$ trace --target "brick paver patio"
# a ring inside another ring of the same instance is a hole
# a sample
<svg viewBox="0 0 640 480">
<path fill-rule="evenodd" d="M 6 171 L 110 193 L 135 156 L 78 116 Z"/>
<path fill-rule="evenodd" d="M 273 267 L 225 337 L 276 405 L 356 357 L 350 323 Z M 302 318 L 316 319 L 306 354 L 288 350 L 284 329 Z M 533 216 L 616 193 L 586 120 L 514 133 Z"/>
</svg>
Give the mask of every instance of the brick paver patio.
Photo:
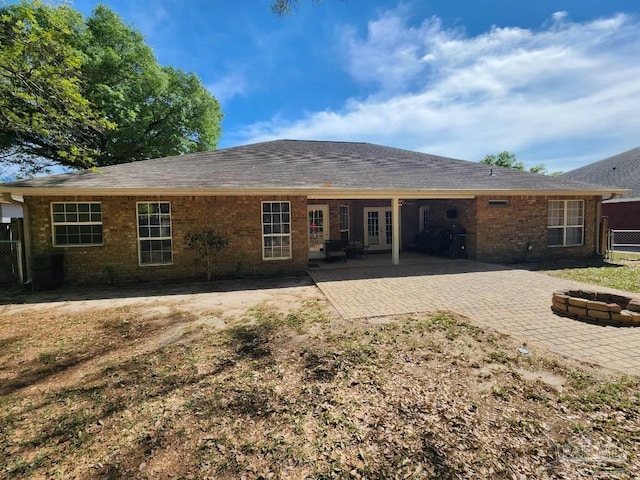
<svg viewBox="0 0 640 480">
<path fill-rule="evenodd" d="M 534 351 L 537 344 L 559 354 L 600 365 L 630 374 L 640 374 L 640 327 L 623 328 L 595 325 L 556 316 L 550 310 L 552 291 L 579 287 L 591 289 L 595 287 L 552 277 L 541 273 L 466 260 L 441 260 L 412 262 L 410 258 L 403 265 L 393 266 L 385 263 L 372 266 L 351 262 L 350 268 L 311 269 L 309 273 L 319 288 L 344 319 L 352 319 L 444 310 L 461 314 L 479 324 L 509 335 L 517 341 L 525 342 Z M 617 292 L 614 290 L 597 287 L 601 291 Z"/>
</svg>

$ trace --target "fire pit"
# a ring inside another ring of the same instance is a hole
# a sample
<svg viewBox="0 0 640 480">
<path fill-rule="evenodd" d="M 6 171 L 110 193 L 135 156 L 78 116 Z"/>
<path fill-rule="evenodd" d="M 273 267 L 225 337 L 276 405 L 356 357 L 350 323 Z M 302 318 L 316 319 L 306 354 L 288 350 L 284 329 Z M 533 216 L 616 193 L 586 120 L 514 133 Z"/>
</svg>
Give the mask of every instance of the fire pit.
<svg viewBox="0 0 640 480">
<path fill-rule="evenodd" d="M 640 326 L 640 299 L 613 294 L 583 290 L 554 291 L 552 299 L 552 311 L 558 315 L 592 323 L 617 326 Z"/>
</svg>

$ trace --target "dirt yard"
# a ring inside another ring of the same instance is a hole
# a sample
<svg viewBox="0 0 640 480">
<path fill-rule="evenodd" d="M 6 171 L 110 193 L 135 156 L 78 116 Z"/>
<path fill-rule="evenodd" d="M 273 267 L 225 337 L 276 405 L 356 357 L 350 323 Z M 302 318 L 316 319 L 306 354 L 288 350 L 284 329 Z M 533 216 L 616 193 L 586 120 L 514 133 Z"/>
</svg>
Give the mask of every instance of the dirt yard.
<svg viewBox="0 0 640 480">
<path fill-rule="evenodd" d="M 305 277 L 278 281 L 245 281 L 164 287 L 67 291 L 0 297 L 0 478 L 116 479 L 120 478 L 305 479 L 381 478 L 630 479 L 640 477 L 640 383 L 637 377 L 619 377 L 590 365 L 573 363 L 528 344 L 522 354 L 512 340 L 445 312 L 347 322 L 338 319 L 318 290 Z"/>
</svg>

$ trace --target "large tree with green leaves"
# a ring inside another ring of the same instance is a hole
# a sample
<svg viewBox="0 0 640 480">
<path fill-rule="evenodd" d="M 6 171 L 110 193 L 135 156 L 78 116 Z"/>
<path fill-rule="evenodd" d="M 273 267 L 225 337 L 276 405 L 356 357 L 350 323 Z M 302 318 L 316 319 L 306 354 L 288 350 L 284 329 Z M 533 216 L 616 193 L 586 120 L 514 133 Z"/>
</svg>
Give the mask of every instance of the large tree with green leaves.
<svg viewBox="0 0 640 480">
<path fill-rule="evenodd" d="M 23 171 L 37 171 L 47 162 L 77 168 L 108 165 L 170 155 L 215 149 L 220 135 L 221 112 L 218 102 L 205 88 L 196 75 L 160 65 L 141 35 L 105 6 L 99 5 L 88 19 L 65 5 L 51 6 L 37 1 L 24 1 L 0 8 L 0 154 L 20 164 Z"/>
<path fill-rule="evenodd" d="M 84 34 L 84 27 L 81 15 L 66 6 L 54 8 L 38 3 L 22 3 L 0 8 L 0 154 L 22 162 L 24 170 L 37 170 L 46 158 L 65 165 L 84 167 L 90 166 L 97 153 L 94 140 L 97 135 L 105 135 L 116 126 L 86 98 L 82 75 L 82 67 L 86 59 L 82 51 L 78 47 Z"/>
<path fill-rule="evenodd" d="M 497 154 L 488 154 L 479 162 L 482 164 L 510 168 L 523 171 L 527 170 L 523 162 L 516 159 L 516 155 L 508 151 L 504 151 Z M 545 166 L 541 164 L 529 168 L 528 171 L 534 173 L 545 174 L 546 170 Z"/>
</svg>

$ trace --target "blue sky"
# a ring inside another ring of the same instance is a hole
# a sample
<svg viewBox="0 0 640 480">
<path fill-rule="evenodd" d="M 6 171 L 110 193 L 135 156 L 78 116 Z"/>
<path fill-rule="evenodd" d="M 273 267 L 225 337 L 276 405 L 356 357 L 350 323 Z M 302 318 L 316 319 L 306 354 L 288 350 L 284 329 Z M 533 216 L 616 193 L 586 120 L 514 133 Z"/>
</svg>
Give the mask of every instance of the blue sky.
<svg viewBox="0 0 640 480">
<path fill-rule="evenodd" d="M 566 171 L 640 145 L 640 3 L 636 0 L 570 0 L 566 1 L 460 0 L 383 1 L 373 0 L 302 0 L 295 15 L 279 19 L 269 11 L 270 0 L 107 0 L 105 4 L 143 34 L 161 63 L 195 72 L 220 101 L 225 115 L 220 148 L 278 138 L 364 141 L 470 160 L 481 160 L 485 154 L 509 150 L 528 165 L 544 163 L 550 171 Z M 73 0 L 70 5 L 88 15 L 97 2 L 86 0 Z"/>
</svg>

